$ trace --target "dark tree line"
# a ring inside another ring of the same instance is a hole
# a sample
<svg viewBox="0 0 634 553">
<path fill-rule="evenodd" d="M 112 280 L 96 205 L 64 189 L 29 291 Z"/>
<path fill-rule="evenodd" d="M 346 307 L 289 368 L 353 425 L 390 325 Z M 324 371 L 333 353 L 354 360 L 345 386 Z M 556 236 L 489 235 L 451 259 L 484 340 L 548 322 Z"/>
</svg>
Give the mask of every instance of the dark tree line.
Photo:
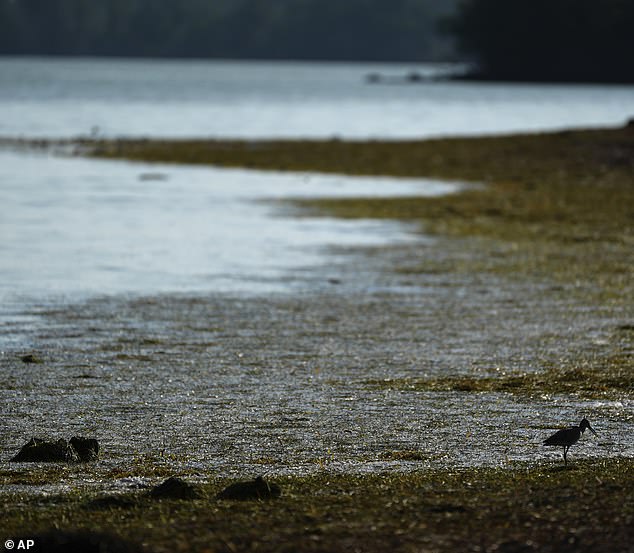
<svg viewBox="0 0 634 553">
<path fill-rule="evenodd" d="M 449 30 L 456 36 L 461 51 L 471 57 L 479 64 L 475 77 L 506 80 L 634 82 L 634 0 L 467 0 L 462 3 L 456 16 L 449 20 Z"/>
<path fill-rule="evenodd" d="M 451 12 L 457 1 L 415 0 L 97 0 L 0 0 L 0 54 L 55 55 L 86 55 L 276 59 L 423 60 L 446 57 L 450 40 L 438 33 L 437 20 Z"/>
<path fill-rule="evenodd" d="M 0 0 L 0 54 L 232 58 L 409 61 L 446 59 L 452 55 L 451 35 L 463 54 L 477 63 L 473 77 L 504 80 L 577 81 L 613 81 L 634 82 L 634 0 L 201 0 Z M 444 20 L 447 34 L 439 33 L 439 20 Z"/>
</svg>

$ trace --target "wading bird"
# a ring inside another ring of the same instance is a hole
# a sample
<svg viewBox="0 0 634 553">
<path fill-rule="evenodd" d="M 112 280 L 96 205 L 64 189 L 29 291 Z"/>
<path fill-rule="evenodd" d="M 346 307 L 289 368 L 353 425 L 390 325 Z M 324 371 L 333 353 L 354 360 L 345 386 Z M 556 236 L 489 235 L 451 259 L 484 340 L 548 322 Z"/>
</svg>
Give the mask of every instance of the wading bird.
<svg viewBox="0 0 634 553">
<path fill-rule="evenodd" d="M 577 442 L 586 429 L 589 429 L 596 437 L 597 434 L 585 417 L 579 425 L 560 430 L 558 431 L 543 442 L 546 446 L 563 446 L 564 450 L 563 456 L 565 464 L 567 465 L 567 454 L 569 447 Z"/>
</svg>

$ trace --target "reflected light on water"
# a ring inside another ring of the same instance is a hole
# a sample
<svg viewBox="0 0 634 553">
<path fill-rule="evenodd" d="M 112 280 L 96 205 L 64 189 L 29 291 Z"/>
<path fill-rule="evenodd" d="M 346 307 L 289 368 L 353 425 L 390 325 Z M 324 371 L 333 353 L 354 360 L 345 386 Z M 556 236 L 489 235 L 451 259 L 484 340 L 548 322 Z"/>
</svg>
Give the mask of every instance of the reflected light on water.
<svg viewBox="0 0 634 553">
<path fill-rule="evenodd" d="M 331 246 L 377 245 L 413 238 L 407 226 L 377 221 L 348 221 L 329 218 L 298 218 L 279 208 L 276 201 L 296 197 L 437 194 L 455 191 L 459 184 L 434 181 L 293 174 L 176 166 L 163 166 L 7 153 L 1 153 L 0 186 L 3 198 L 0 208 L 0 229 L 3 239 L 0 245 L 0 295 L 76 295 L 137 292 L 142 293 L 181 291 L 264 291 L 287 286 L 280 282 L 294 269 L 325 263 L 324 248 Z"/>
</svg>

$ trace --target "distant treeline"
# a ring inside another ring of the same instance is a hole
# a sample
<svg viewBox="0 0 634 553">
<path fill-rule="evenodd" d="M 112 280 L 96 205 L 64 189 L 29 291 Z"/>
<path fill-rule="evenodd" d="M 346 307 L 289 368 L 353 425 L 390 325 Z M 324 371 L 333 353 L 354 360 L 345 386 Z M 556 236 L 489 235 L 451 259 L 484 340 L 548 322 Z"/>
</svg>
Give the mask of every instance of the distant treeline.
<svg viewBox="0 0 634 553">
<path fill-rule="evenodd" d="M 448 24 L 449 30 L 457 37 L 460 49 L 478 63 L 475 77 L 504 80 L 634 82 L 634 0 L 467 0 L 461 3 L 457 16 Z"/>
<path fill-rule="evenodd" d="M 459 0 L 294 0 L 0 0 L 0 54 L 240 58 L 263 59 L 386 60 L 441 60 L 451 54 L 450 39 L 438 32 L 438 20 L 452 13 Z"/>
<path fill-rule="evenodd" d="M 634 0 L 0 0 L 0 54 L 176 57 L 324 60 L 411 61 L 456 59 L 455 41 L 461 56 L 476 63 L 472 77 L 486 79 L 556 81 L 611 81 L 634 82 Z"/>
</svg>

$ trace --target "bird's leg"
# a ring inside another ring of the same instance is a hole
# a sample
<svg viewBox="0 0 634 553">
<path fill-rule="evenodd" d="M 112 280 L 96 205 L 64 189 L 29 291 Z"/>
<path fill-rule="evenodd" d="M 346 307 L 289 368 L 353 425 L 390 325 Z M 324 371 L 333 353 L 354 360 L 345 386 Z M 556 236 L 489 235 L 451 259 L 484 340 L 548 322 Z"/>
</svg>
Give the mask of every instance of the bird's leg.
<svg viewBox="0 0 634 553">
<path fill-rule="evenodd" d="M 569 446 L 564 446 L 564 455 L 563 453 L 565 465 L 567 465 L 567 451 L 569 448 Z"/>
</svg>

